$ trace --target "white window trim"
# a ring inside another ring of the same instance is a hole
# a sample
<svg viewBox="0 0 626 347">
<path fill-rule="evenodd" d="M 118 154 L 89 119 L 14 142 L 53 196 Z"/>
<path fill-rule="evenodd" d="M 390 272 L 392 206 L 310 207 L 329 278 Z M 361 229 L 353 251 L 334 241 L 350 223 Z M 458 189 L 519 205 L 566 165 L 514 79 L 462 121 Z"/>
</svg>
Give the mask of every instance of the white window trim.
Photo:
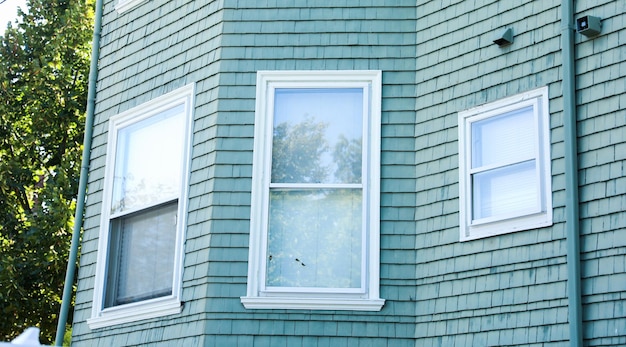
<svg viewBox="0 0 626 347">
<path fill-rule="evenodd" d="M 184 233 L 186 222 L 190 144 L 193 109 L 194 84 L 190 84 L 174 91 L 126 111 L 110 118 L 109 125 L 106 168 L 104 182 L 102 208 L 94 289 L 94 296 L 92 304 L 92 317 L 86 321 L 90 328 L 94 329 L 151 318 L 180 313 L 182 309 L 180 297 L 182 288 L 182 272 Z M 174 260 L 174 272 L 171 295 L 112 307 L 104 308 L 105 287 L 110 221 L 111 217 L 110 206 L 112 191 L 117 131 L 122 128 L 140 121 L 180 104 L 185 104 L 186 125 L 185 129 L 183 161 L 181 185 L 178 200 L 178 221 Z"/>
<path fill-rule="evenodd" d="M 142 3 L 148 1 L 146 0 L 118 0 L 117 4 L 115 6 L 115 10 L 120 14 L 129 10 L 137 6 Z"/>
<path fill-rule="evenodd" d="M 509 97 L 487 104 L 459 112 L 458 116 L 459 124 L 459 172 L 460 228 L 460 241 L 466 241 L 519 231 L 549 226 L 553 224 L 552 217 L 551 163 L 550 152 L 550 122 L 548 91 L 548 86 L 539 88 Z M 540 211 L 529 211 L 500 218 L 494 218 L 471 222 L 472 201 L 470 164 L 471 156 L 471 124 L 476 121 L 484 119 L 529 105 L 533 105 L 535 114 L 537 141 L 536 159 L 538 164 Z"/>
<path fill-rule="evenodd" d="M 380 152 L 381 130 L 381 99 L 382 71 L 368 71 L 259 71 L 257 75 L 257 84 L 253 165 L 251 224 L 250 234 L 247 296 L 240 299 L 246 309 L 294 309 L 379 311 L 386 300 L 379 298 L 380 256 Z M 367 202 L 364 227 L 368 233 L 364 241 L 367 263 L 362 269 L 364 280 L 364 290 L 343 290 L 331 291 L 319 288 L 285 288 L 266 290 L 262 282 L 264 278 L 267 240 L 267 218 L 265 214 L 269 187 L 269 163 L 271 159 L 271 141 L 266 134 L 272 134 L 272 106 L 268 103 L 271 86 L 279 86 L 308 88 L 312 86 L 321 88 L 354 87 L 368 86 L 370 95 L 369 117 L 363 121 L 367 122 L 369 142 L 364 147 L 364 155 L 368 156 L 369 166 L 367 170 L 368 176 L 363 183 L 367 193 L 364 197 Z"/>
</svg>

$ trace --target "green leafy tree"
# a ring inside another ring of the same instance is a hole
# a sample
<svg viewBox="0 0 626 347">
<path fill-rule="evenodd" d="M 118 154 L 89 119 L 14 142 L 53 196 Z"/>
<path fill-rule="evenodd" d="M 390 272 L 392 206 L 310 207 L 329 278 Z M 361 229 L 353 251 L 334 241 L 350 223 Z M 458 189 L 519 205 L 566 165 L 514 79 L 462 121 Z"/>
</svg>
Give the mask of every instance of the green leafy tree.
<svg viewBox="0 0 626 347">
<path fill-rule="evenodd" d="M 60 0 L 28 0 L 28 11 L 17 11 L 22 21 L 14 27 L 10 22 L 0 41 L 0 315 L 0 341 L 9 341 L 29 326 L 38 326 L 41 330 L 41 341 L 49 345 L 54 339 L 73 225 L 73 218 L 78 182 L 89 69 L 90 44 L 93 27 L 93 3 L 89 0 L 78 1 Z"/>
</svg>

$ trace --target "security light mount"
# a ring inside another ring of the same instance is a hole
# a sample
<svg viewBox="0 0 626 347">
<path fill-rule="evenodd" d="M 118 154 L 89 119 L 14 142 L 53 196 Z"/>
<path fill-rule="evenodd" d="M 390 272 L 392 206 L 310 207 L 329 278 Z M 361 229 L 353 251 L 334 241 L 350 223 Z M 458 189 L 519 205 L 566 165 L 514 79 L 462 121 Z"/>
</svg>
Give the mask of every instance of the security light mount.
<svg viewBox="0 0 626 347">
<path fill-rule="evenodd" d="M 577 32 L 588 37 L 597 36 L 601 31 L 601 20 L 599 17 L 591 16 L 584 16 L 577 19 L 576 22 L 576 28 Z"/>
</svg>

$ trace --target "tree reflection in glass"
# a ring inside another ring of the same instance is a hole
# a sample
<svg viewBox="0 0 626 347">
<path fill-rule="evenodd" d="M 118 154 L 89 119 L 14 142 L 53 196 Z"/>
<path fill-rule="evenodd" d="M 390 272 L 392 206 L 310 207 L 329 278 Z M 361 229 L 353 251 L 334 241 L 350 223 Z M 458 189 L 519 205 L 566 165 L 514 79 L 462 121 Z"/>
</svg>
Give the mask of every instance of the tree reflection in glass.
<svg viewBox="0 0 626 347">
<path fill-rule="evenodd" d="M 361 216 L 362 204 L 361 189 L 312 189 L 308 190 L 272 190 L 270 194 L 270 224 L 267 286 L 290 287 L 353 288 L 359 288 L 361 283 L 361 245 L 362 229 Z"/>
<path fill-rule="evenodd" d="M 272 148 L 272 183 L 361 183 L 361 147 L 363 127 L 362 121 L 363 111 L 363 90 L 359 88 L 329 88 L 327 89 L 277 89 L 275 93 L 274 130 Z M 346 175 L 345 171 L 352 171 L 353 175 Z M 356 173 L 348 168 L 357 167 Z"/>
</svg>

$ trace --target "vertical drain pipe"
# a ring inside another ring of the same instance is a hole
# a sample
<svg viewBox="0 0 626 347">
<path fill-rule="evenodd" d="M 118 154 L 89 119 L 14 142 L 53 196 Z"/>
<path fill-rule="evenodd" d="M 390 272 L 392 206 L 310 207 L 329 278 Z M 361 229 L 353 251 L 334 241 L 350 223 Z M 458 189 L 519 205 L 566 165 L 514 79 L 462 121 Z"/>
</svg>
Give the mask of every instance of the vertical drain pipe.
<svg viewBox="0 0 626 347">
<path fill-rule="evenodd" d="M 93 129 L 93 121 L 95 110 L 95 100 L 97 81 L 101 31 L 102 8 L 103 0 L 96 0 L 95 9 L 94 28 L 90 66 L 84 137 L 80 176 L 74 221 L 74 225 L 66 273 L 61 306 L 55 340 L 55 346 L 62 346 L 72 297 L 72 289 L 74 282 L 76 268 L 76 264 L 80 239 L 80 232 L 83 224 L 84 208 L 85 203 L 90 160 Z"/>
<path fill-rule="evenodd" d="M 562 56 L 563 76 L 562 80 L 563 100 L 563 110 L 565 161 L 565 217 L 567 261 L 567 286 L 568 304 L 569 338 L 571 347 L 583 347 L 582 326 L 581 281 L 580 260 L 580 248 L 578 178 L 577 119 L 575 92 L 575 59 L 574 26 L 573 22 L 574 14 L 574 0 L 563 0 L 561 6 Z"/>
</svg>

